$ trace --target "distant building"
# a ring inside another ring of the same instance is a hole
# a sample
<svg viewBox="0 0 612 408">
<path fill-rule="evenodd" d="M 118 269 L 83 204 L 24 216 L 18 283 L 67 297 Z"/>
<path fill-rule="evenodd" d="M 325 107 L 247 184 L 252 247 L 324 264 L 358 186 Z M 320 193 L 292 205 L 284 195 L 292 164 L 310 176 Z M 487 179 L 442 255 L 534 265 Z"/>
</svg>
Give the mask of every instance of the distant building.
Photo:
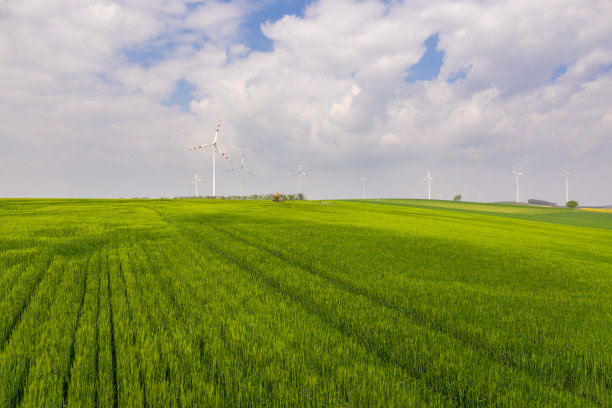
<svg viewBox="0 0 612 408">
<path fill-rule="evenodd" d="M 557 204 L 555 203 L 537 199 L 530 199 L 529 198 L 528 203 L 533 205 L 552 206 L 557 206 Z"/>
</svg>

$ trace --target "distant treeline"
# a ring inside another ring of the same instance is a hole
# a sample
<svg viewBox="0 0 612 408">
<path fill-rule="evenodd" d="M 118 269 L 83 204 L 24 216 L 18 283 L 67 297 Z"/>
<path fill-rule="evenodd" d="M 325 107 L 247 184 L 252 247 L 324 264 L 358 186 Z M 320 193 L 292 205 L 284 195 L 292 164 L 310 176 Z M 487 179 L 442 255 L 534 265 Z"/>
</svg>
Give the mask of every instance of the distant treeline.
<svg viewBox="0 0 612 408">
<path fill-rule="evenodd" d="M 555 203 L 537 199 L 529 199 L 528 202 L 529 204 L 536 205 L 553 206 L 557 206 L 557 204 Z"/>
<path fill-rule="evenodd" d="M 211 199 L 234 200 L 274 200 L 276 196 L 282 200 L 280 201 L 306 200 L 305 195 L 301 193 L 297 194 L 278 194 L 269 193 L 271 194 L 255 194 L 248 196 L 238 196 L 234 195 L 230 196 L 197 196 L 182 196 L 172 197 L 172 199 Z M 131 199 L 149 199 L 149 197 L 135 197 Z M 161 197 L 161 199 L 169 199 L 171 198 L 165 197 Z"/>
</svg>

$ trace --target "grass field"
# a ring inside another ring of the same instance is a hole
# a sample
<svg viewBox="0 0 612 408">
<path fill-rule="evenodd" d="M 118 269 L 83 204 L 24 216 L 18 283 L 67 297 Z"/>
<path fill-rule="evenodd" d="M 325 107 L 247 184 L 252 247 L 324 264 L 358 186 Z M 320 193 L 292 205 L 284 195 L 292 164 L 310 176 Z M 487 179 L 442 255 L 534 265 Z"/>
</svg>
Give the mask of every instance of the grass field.
<svg viewBox="0 0 612 408">
<path fill-rule="evenodd" d="M 612 213 L 518 206 L 414 200 L 286 202 L 187 200 L 12 200 L 0 200 L 0 407 L 74 406 L 78 407 L 171 406 L 348 406 L 421 406 L 612 407 Z"/>
</svg>

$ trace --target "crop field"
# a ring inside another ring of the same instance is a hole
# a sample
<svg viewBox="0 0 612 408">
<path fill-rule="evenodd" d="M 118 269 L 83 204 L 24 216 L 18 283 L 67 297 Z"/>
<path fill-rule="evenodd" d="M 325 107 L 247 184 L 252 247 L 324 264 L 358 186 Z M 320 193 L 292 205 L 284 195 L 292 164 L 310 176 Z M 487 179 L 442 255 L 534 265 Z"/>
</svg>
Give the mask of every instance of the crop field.
<svg viewBox="0 0 612 408">
<path fill-rule="evenodd" d="M 521 206 L 414 200 L 283 202 L 204 200 L 30 200 L 0 199 L 0 406 L 151 407 L 294 407 L 410 407 L 415 406 L 612 407 L 612 213 Z"/>
</svg>

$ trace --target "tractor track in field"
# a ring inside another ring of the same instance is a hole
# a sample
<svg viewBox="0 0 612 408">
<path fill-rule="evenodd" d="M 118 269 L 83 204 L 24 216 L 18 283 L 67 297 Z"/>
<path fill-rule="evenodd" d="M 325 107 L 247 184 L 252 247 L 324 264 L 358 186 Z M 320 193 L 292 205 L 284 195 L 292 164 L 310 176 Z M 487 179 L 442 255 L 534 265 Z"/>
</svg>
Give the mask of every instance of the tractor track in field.
<svg viewBox="0 0 612 408">
<path fill-rule="evenodd" d="M 35 281 L 31 288 L 28 292 L 25 299 L 18 312 L 14 315 L 9 324 L 9 329 L 5 333 L 3 339 L 0 339 L 0 353 L 3 353 L 7 344 L 12 336 L 15 329 L 21 319 L 23 314 L 29 306 L 33 297 L 40 285 L 44 277 L 47 273 L 53 259 L 53 257 L 48 257 L 45 267 L 41 268 L 40 272 L 36 275 Z"/>
<path fill-rule="evenodd" d="M 22 269 L 17 271 L 12 275 L 7 277 L 8 274 L 6 272 L 7 269 L 3 270 L 2 281 L 0 281 L 0 302 L 2 302 L 11 291 L 19 280 L 25 270 L 23 267 Z"/>
<path fill-rule="evenodd" d="M 75 357 L 75 351 L 76 333 L 78 329 L 80 324 L 82 311 L 87 290 L 87 280 L 89 273 L 89 264 L 85 269 L 85 275 L 83 279 L 83 286 L 81 298 L 78 310 L 74 329 L 71 337 L 72 337 L 69 353 L 68 373 L 64 380 L 62 387 L 62 394 L 64 406 L 68 406 L 67 405 L 69 386 L 71 381 L 73 368 Z"/>
<path fill-rule="evenodd" d="M 131 324 L 134 322 L 134 315 L 132 310 L 134 306 L 130 304 L 130 297 L 128 294 L 128 287 L 125 269 L 119 251 L 119 245 L 117 240 L 115 249 L 116 253 L 116 259 L 119 269 L 121 277 L 121 282 L 123 285 L 123 297 L 124 297 L 129 320 Z M 143 401 L 143 407 L 147 408 L 149 404 L 147 400 L 145 376 L 142 370 L 141 358 L 139 356 L 137 352 L 134 356 L 138 370 L 138 385 L 142 393 Z M 126 263 L 128 268 L 131 263 L 132 256 L 128 247 L 125 251 L 127 260 Z M 113 353 L 115 370 L 116 372 L 116 356 Z M 132 345 L 135 341 L 135 334 L 132 332 Z M 138 278 L 137 274 L 134 274 L 134 278 L 138 284 Z M 118 396 L 116 396 L 116 404 L 118 404 Z M 115 373 L 114 381 L 116 385 L 116 375 Z M 139 284 L 137 288 L 141 288 Z M 109 275 L 109 281 L 110 279 L 110 273 Z"/>
<path fill-rule="evenodd" d="M 18 378 L 17 388 L 10 398 L 14 407 L 20 406 L 25 396 L 26 387 L 28 386 L 28 378 L 31 368 L 37 362 L 26 354 L 25 363 L 25 368 L 23 372 L 17 374 Z M 54 303 L 57 296 L 57 287 L 62 284 L 59 280 L 54 288 L 53 294 L 49 300 L 48 298 L 48 304 L 51 305 Z M 29 306 L 31 298 L 40 285 L 43 279 L 41 278 L 36 285 L 36 289 L 31 292 L 27 302 Z M 46 271 L 40 275 L 46 275 L 53 259 L 49 259 L 45 268 L 42 268 Z M 34 334 L 35 339 L 43 335 L 40 332 Z M 64 266 L 60 275 L 62 275 L 65 270 L 65 266 Z"/>
<path fill-rule="evenodd" d="M 111 271 L 107 270 L 107 289 L 109 300 L 108 302 L 109 306 L 110 330 L 111 361 L 112 363 L 113 387 L 113 407 L 116 408 L 118 407 L 118 392 L 117 369 L 117 363 L 116 340 L 114 327 L 115 325 L 113 312 L 112 299 L 112 291 L 110 281 L 110 272 Z"/>
<path fill-rule="evenodd" d="M 99 355 L 100 351 L 99 336 L 100 307 L 101 289 L 100 289 L 103 264 L 102 263 L 102 252 L 98 252 L 100 260 L 98 274 L 98 280 L 96 301 L 97 301 L 96 307 L 95 332 L 95 343 L 94 366 L 94 370 L 96 381 L 96 386 L 94 389 L 94 401 L 95 407 L 99 407 L 99 392 L 98 388 L 99 376 Z"/>
</svg>

